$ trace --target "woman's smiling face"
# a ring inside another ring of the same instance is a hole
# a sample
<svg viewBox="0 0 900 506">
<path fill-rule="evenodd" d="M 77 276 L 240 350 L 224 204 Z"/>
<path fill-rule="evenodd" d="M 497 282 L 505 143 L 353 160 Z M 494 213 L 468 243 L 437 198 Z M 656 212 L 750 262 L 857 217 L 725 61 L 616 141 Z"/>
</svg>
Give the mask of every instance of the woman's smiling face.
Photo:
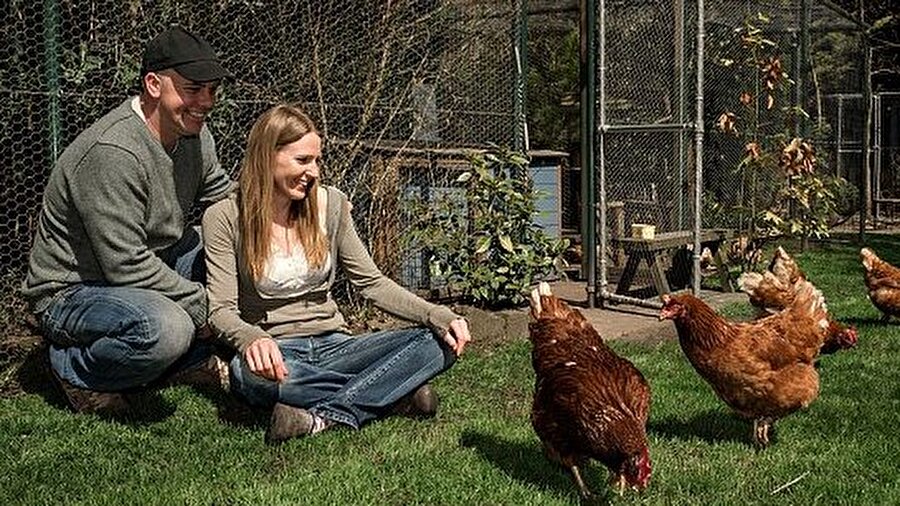
<svg viewBox="0 0 900 506">
<path fill-rule="evenodd" d="M 310 132 L 294 142 L 284 145 L 277 151 L 275 159 L 275 167 L 273 173 L 275 198 L 288 204 L 295 200 L 301 200 L 305 198 L 311 185 L 320 175 L 319 165 L 321 157 L 321 138 L 316 132 Z"/>
</svg>

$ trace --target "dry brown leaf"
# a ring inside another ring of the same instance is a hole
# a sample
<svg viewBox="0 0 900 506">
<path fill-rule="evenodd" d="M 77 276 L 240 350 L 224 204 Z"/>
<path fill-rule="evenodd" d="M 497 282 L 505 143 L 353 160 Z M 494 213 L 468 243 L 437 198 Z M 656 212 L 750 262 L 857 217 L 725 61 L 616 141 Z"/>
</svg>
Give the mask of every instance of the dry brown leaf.
<svg viewBox="0 0 900 506">
<path fill-rule="evenodd" d="M 717 125 L 720 131 L 725 132 L 723 133 L 737 134 L 737 129 L 735 125 L 736 116 L 733 113 L 727 112 L 721 114 L 717 121 Z"/>
<path fill-rule="evenodd" d="M 749 157 L 753 160 L 759 159 L 761 148 L 759 144 L 755 142 L 751 142 L 745 145 L 745 155 Z"/>
</svg>

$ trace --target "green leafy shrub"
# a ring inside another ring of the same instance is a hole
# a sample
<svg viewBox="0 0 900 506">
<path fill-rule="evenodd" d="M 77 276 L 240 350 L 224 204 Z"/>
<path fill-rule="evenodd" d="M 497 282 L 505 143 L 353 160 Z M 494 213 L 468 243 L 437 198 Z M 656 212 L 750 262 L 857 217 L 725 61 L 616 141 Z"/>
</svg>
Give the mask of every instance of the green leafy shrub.
<svg viewBox="0 0 900 506">
<path fill-rule="evenodd" d="M 408 248 L 422 250 L 427 256 L 432 285 L 443 283 L 451 293 L 476 306 L 496 308 L 521 305 L 533 284 L 555 272 L 562 252 L 568 244 L 568 240 L 559 240 L 548 237 L 533 219 L 536 212 L 535 202 L 539 194 L 533 188 L 527 170 L 527 160 L 522 154 L 500 148 L 470 157 L 471 168 L 460 175 L 450 190 L 440 191 L 429 203 L 415 197 L 408 206 L 412 225 L 403 240 Z"/>
</svg>

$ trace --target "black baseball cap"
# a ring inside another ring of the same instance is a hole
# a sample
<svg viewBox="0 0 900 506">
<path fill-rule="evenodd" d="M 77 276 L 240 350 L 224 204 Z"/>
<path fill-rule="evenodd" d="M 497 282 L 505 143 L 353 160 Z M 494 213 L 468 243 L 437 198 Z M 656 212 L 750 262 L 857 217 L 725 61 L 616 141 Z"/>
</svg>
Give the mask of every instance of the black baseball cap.
<svg viewBox="0 0 900 506">
<path fill-rule="evenodd" d="M 187 79 L 197 82 L 213 81 L 232 76 L 221 64 L 212 47 L 207 41 L 190 33 L 180 26 L 173 26 L 158 35 L 147 44 L 142 60 L 141 75 L 171 68 Z"/>
</svg>

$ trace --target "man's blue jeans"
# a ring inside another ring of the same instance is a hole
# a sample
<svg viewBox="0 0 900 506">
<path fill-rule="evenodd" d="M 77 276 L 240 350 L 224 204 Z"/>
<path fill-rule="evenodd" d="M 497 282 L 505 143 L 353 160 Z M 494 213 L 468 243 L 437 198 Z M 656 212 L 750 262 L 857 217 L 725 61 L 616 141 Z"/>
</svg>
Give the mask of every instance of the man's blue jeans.
<svg viewBox="0 0 900 506">
<path fill-rule="evenodd" d="M 455 361 L 455 354 L 427 328 L 411 328 L 402 330 L 386 331 L 355 337 L 338 332 L 312 337 L 277 339 L 289 375 L 281 384 L 251 373 L 240 353 L 231 361 L 232 389 L 253 405 L 270 407 L 277 402 L 306 409 L 324 418 L 358 428 L 366 422 L 386 414 L 392 404 L 450 367 Z"/>
<path fill-rule="evenodd" d="M 164 374 L 200 363 L 212 354 L 212 345 L 201 343 L 192 346 L 196 329 L 189 315 L 175 302 L 152 290 L 94 284 L 80 284 L 68 288 L 57 294 L 50 305 L 39 317 L 44 337 L 50 341 L 50 365 L 60 377 L 75 386 L 97 391 L 120 391 L 145 386 Z M 163 260 L 181 275 L 194 281 L 205 281 L 205 268 L 199 229 L 193 228 L 187 230 L 181 241 L 167 251 Z"/>
</svg>

